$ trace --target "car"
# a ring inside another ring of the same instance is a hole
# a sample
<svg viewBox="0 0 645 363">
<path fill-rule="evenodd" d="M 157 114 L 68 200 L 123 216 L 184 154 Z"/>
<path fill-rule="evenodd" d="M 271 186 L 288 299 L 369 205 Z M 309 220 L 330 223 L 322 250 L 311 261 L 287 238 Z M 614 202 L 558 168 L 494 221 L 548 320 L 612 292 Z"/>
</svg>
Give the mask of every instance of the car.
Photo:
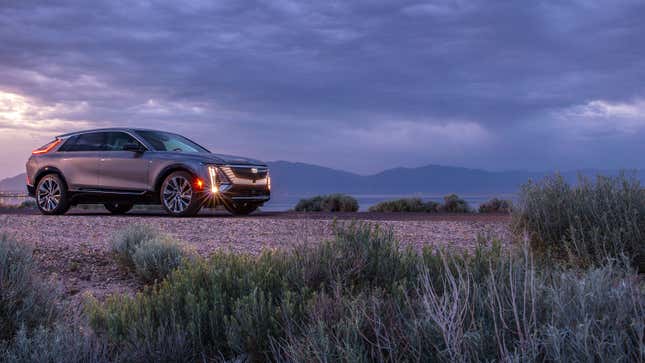
<svg viewBox="0 0 645 363">
<path fill-rule="evenodd" d="M 111 128 L 82 131 L 58 136 L 52 141 L 33 151 L 26 165 L 27 173 L 27 188 L 29 195 L 35 198 L 39 210 L 46 215 L 60 215 L 66 213 L 70 207 L 81 204 L 103 204 L 108 211 L 114 214 L 123 214 L 131 210 L 135 204 L 161 204 L 169 215 L 178 217 L 195 216 L 203 206 L 213 207 L 221 205 L 234 215 L 248 215 L 270 200 L 271 181 L 267 165 L 260 161 L 247 158 L 212 153 L 205 148 L 183 136 L 169 132 L 145 129 L 125 128 Z"/>
</svg>

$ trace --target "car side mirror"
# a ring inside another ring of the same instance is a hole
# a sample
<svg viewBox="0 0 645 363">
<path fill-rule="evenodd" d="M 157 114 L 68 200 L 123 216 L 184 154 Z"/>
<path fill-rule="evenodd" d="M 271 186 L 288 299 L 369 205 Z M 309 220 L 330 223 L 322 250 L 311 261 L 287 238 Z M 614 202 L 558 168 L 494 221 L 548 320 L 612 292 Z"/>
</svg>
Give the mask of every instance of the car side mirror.
<svg viewBox="0 0 645 363">
<path fill-rule="evenodd" d="M 139 144 L 135 143 L 128 143 L 124 145 L 123 146 L 123 150 L 126 151 L 130 151 L 138 153 L 140 153 L 144 152 L 144 148 Z"/>
</svg>

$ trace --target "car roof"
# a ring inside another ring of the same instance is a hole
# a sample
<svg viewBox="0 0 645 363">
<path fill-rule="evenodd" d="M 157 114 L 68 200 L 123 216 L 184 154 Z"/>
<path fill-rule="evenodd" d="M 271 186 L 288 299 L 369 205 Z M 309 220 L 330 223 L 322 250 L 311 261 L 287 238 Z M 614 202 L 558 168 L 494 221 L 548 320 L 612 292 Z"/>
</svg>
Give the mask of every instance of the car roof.
<svg viewBox="0 0 645 363">
<path fill-rule="evenodd" d="M 150 129 L 138 128 L 128 128 L 118 127 L 116 128 L 100 128 L 94 129 L 84 130 L 63 134 L 56 136 L 58 138 L 65 138 L 76 135 L 88 133 L 99 132 L 114 132 L 118 131 L 123 132 L 149 131 L 153 131 L 162 132 L 162 131 Z"/>
</svg>

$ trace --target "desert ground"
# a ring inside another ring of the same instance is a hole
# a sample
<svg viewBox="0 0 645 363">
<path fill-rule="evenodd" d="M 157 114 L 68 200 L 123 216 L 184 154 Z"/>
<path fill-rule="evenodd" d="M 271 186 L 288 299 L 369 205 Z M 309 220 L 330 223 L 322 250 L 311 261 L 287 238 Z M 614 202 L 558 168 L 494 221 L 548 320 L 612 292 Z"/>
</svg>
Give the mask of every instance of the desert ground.
<svg viewBox="0 0 645 363">
<path fill-rule="evenodd" d="M 503 242 L 509 241 L 508 223 L 510 218 L 505 215 L 438 215 L 418 213 L 322 213 L 264 212 L 245 217 L 234 217 L 220 212 L 204 213 L 195 218 L 180 219 L 168 217 L 159 212 L 142 212 L 121 216 L 113 216 L 100 211 L 75 210 L 64 216 L 43 216 L 34 212 L 17 212 L 0 214 L 0 233 L 5 233 L 32 247 L 37 265 L 43 278 L 60 287 L 63 296 L 62 303 L 71 308 L 79 307 L 84 294 L 91 294 L 100 299 L 117 292 L 133 293 L 141 289 L 142 285 L 133 274 L 120 268 L 110 251 L 110 240 L 114 233 L 128 225 L 137 223 L 151 225 L 183 241 L 188 248 L 205 257 L 218 250 L 257 254 L 264 249 L 289 248 L 298 244 L 315 244 L 333 235 L 334 224 L 364 221 L 392 230 L 395 235 L 403 244 L 419 248 L 426 245 L 468 249 L 476 244 L 479 237 L 496 238 Z"/>
</svg>

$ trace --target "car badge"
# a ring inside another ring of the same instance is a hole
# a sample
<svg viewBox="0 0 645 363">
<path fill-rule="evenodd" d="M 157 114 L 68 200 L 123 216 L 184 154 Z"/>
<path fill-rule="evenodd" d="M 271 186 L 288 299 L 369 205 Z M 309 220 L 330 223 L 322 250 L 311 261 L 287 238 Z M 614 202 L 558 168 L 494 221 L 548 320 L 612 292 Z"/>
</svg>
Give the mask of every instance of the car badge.
<svg viewBox="0 0 645 363">
<path fill-rule="evenodd" d="M 258 173 L 258 169 L 256 168 L 251 168 L 251 172 L 254 174 L 257 174 Z"/>
</svg>

